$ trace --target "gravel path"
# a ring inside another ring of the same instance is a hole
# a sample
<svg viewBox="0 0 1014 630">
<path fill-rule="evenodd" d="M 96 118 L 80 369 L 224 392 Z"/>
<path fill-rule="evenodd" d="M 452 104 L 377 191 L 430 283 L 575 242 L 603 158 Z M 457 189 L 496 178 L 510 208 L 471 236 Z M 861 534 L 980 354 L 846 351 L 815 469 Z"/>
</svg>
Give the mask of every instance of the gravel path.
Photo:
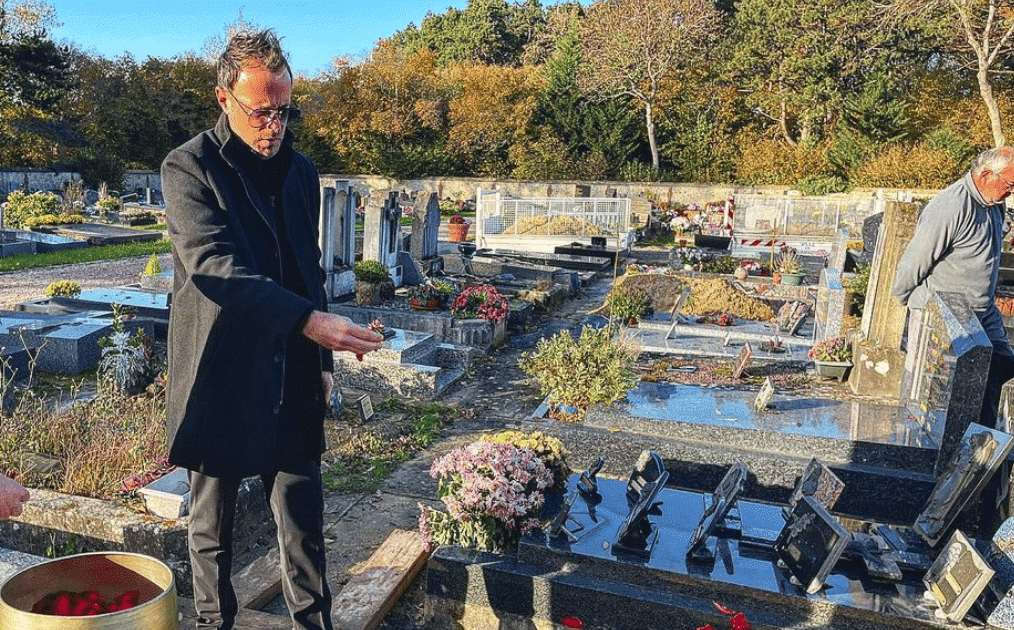
<svg viewBox="0 0 1014 630">
<path fill-rule="evenodd" d="M 148 259 L 147 255 L 111 260 L 46 267 L 0 273 L 0 310 L 13 310 L 18 304 L 44 297 L 46 287 L 52 282 L 63 280 L 77 281 L 83 290 L 117 287 L 136 283 Z M 160 265 L 164 269 L 171 269 L 172 265 L 171 254 L 159 254 Z"/>
</svg>

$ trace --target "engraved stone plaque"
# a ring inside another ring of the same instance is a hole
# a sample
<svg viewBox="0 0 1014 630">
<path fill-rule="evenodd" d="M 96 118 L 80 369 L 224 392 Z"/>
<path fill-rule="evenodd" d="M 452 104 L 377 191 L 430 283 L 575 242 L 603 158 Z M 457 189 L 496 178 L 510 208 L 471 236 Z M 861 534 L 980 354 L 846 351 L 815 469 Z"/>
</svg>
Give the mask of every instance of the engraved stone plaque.
<svg viewBox="0 0 1014 630">
<path fill-rule="evenodd" d="M 939 613 L 950 622 L 955 623 L 960 622 L 994 575 L 994 571 L 966 537 L 957 529 L 923 579 L 928 591 L 940 606 Z"/>
<path fill-rule="evenodd" d="M 805 496 L 795 506 L 789 520 L 785 525 L 774 545 L 775 552 L 806 592 L 812 594 L 819 591 L 850 540 L 850 535 L 838 521 L 812 497 Z"/>
</svg>

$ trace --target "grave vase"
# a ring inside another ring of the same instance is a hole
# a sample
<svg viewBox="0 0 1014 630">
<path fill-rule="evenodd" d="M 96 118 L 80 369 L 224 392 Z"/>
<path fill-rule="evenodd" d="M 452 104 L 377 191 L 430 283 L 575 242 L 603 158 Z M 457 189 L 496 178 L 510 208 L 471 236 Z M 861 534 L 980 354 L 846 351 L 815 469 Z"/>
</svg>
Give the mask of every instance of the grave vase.
<svg viewBox="0 0 1014 630">
<path fill-rule="evenodd" d="M 789 286 L 800 286 L 805 276 L 803 273 L 789 273 L 783 272 L 781 275 L 781 284 Z"/>
<path fill-rule="evenodd" d="M 449 233 L 449 237 L 452 242 L 462 242 L 466 240 L 470 225 L 469 223 L 457 224 L 452 223 L 448 225 Z"/>
<path fill-rule="evenodd" d="M 816 369 L 817 374 L 820 378 L 829 379 L 834 378 L 840 382 L 844 381 L 853 365 L 851 361 L 838 362 L 830 361 L 822 361 L 814 360 L 814 364 Z"/>
</svg>

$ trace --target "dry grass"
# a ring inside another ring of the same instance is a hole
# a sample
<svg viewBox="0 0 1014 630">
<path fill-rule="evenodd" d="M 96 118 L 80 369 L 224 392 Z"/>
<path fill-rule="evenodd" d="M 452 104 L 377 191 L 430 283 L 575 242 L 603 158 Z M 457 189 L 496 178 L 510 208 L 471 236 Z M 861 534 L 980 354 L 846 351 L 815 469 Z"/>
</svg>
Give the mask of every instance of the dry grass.
<svg viewBox="0 0 1014 630">
<path fill-rule="evenodd" d="M 729 281 L 722 278 L 703 279 L 680 276 L 656 274 L 635 274 L 620 277 L 616 283 L 616 290 L 640 290 L 650 294 L 652 301 L 652 307 L 657 311 L 670 311 L 685 286 L 691 285 L 690 300 L 683 313 L 695 315 L 718 312 L 728 313 L 742 319 L 757 321 L 770 321 L 776 315 L 765 301 L 749 296 L 736 289 Z"/>
</svg>

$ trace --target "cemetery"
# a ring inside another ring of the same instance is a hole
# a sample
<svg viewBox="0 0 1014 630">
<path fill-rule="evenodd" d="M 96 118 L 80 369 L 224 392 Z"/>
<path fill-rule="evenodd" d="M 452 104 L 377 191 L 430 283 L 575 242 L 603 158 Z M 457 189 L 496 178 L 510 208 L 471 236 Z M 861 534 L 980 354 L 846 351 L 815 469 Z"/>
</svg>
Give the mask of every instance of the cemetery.
<svg viewBox="0 0 1014 630">
<path fill-rule="evenodd" d="M 449 239 L 437 192 L 371 191 L 356 235 L 358 192 L 350 181 L 324 177 L 319 246 L 330 310 L 363 325 L 380 322 L 386 332 L 382 350 L 365 356 L 335 353 L 338 396 L 330 402 L 335 419 L 354 409 L 364 427 L 384 416 L 373 403 L 387 396 L 504 414 L 454 433 L 456 440 L 410 460 L 391 479 L 407 492 L 376 493 L 376 502 L 395 501 L 406 531 L 395 531 L 336 595 L 335 615 L 371 617 L 346 627 L 383 628 L 388 610 L 425 628 L 844 628 L 1014 628 L 1013 521 L 992 532 L 981 528 L 980 513 L 994 508 L 982 491 L 993 474 L 1009 477 L 1013 435 L 977 423 L 992 346 L 967 302 L 953 294 L 937 294 L 912 321 L 890 293 L 894 269 L 912 232 L 920 204 L 880 196 L 863 201 L 746 194 L 688 203 L 635 200 L 618 195 L 524 196 L 478 187 L 471 235 L 464 241 Z M 22 576 L 51 548 L 75 558 L 114 552 L 156 558 L 170 571 L 183 615 L 191 592 L 186 546 L 186 477 L 168 468 L 143 478 L 135 505 L 36 488 L 22 518 L 0 523 L 0 574 Z M 172 298 L 172 272 L 158 270 L 129 285 L 30 300 L 0 314 L 4 409 L 12 409 L 34 372 L 77 376 L 117 356 L 99 341 L 120 334 L 119 353 L 164 341 Z M 272 579 L 279 559 L 266 552 L 239 570 L 244 613 L 252 628 L 287 628 Z M 236 544 L 251 555 L 270 530 L 270 519 L 253 479 L 241 491 Z M 0 587 L 0 625 L 32 614 L 23 576 Z M 115 238 L 116 225 L 54 227 L 53 235 L 81 240 Z M 497 485 L 513 511 L 506 517 L 463 491 Z M 358 512 L 366 499 L 340 497 L 328 516 Z M 0 247 L 30 241 L 37 232 L 16 230 Z M 475 372 L 486 374 L 489 390 L 475 397 Z M 60 465 L 44 453 L 35 453 L 34 467 Z M 1000 413 L 1009 422 L 1012 397 L 1007 387 Z M 146 598 L 166 606 L 164 584 Z M 328 531 L 340 542 L 344 523 Z M 662 238 L 669 246 L 639 247 Z M 491 462 L 512 461 L 505 473 Z M 411 205 L 411 227 L 401 220 Z"/>
</svg>

